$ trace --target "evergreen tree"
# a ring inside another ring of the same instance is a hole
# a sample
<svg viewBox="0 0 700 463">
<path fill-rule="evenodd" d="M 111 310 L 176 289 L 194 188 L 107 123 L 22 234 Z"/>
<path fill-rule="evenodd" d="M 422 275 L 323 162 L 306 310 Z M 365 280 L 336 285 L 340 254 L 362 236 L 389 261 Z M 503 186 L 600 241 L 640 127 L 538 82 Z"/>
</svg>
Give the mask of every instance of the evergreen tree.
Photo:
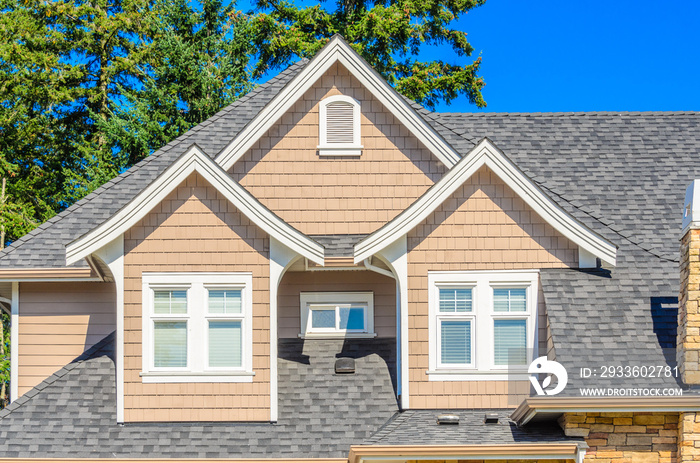
<svg viewBox="0 0 700 463">
<path fill-rule="evenodd" d="M 260 51 L 255 70 L 257 76 L 287 64 L 296 57 L 311 57 L 321 49 L 335 33 L 341 34 L 359 54 L 363 57 L 401 93 L 431 109 L 441 100 L 449 102 L 460 95 L 466 95 L 471 103 L 481 107 L 486 105 L 480 92 L 485 82 L 477 75 L 481 61 L 480 57 L 470 64 L 452 64 L 444 60 L 423 61 L 416 59 L 424 45 L 450 44 L 456 58 L 463 60 L 474 52 L 465 32 L 450 28 L 451 23 L 486 0 L 378 0 L 371 2 L 360 0 L 338 0 L 333 8 L 325 9 L 320 5 L 300 7 L 287 0 L 258 0 L 257 6 L 255 43 Z"/>
<path fill-rule="evenodd" d="M 186 0 L 159 0 L 154 6 L 155 15 L 151 19 L 150 34 L 153 38 L 149 58 L 140 67 L 143 83 L 142 87 L 122 88 L 126 103 L 115 108 L 103 128 L 116 148 L 128 158 L 128 163 L 133 164 L 187 130 L 208 118 L 252 88 L 248 68 L 248 61 L 254 47 L 249 39 L 250 19 L 233 11 L 234 5 L 224 6 L 220 0 L 204 0 L 199 11 Z"/>
</svg>

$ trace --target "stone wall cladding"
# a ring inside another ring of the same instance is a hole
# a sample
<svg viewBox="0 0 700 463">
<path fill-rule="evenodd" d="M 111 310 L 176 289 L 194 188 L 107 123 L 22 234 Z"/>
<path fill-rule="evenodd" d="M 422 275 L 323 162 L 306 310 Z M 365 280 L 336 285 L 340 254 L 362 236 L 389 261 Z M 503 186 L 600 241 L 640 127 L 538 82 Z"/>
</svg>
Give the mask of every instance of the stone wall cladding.
<svg viewBox="0 0 700 463">
<path fill-rule="evenodd" d="M 678 456 L 677 463 L 681 463 L 696 462 L 700 461 L 700 413 L 695 412 L 680 413 L 679 421 L 678 440 Z"/>
<path fill-rule="evenodd" d="M 624 412 L 626 413 L 566 413 L 558 421 L 568 437 L 584 437 L 589 447 L 584 461 L 599 463 L 679 463 L 683 461 L 700 461 L 700 460 L 677 460 L 679 429 L 679 414 L 672 413 Z"/>
<path fill-rule="evenodd" d="M 699 309 L 700 293 L 700 230 L 691 230 L 681 238 L 680 253 L 680 283 L 677 342 L 677 360 L 682 380 L 687 384 L 700 384 L 700 313 Z"/>
</svg>

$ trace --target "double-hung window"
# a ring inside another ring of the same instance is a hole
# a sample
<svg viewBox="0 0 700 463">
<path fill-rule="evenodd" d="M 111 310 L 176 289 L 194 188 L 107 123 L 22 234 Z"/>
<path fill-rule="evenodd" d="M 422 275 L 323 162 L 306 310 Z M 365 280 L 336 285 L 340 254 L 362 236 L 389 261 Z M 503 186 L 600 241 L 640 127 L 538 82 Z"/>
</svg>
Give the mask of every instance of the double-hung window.
<svg viewBox="0 0 700 463">
<path fill-rule="evenodd" d="M 429 374 L 431 380 L 507 379 L 509 374 L 525 372 L 536 348 L 537 288 L 538 275 L 536 271 L 511 271 L 507 272 L 429 272 Z"/>
<path fill-rule="evenodd" d="M 144 273 L 142 291 L 143 310 L 142 315 L 142 382 L 251 382 L 253 377 L 252 364 L 252 273 Z"/>
<path fill-rule="evenodd" d="M 440 367 L 448 368 L 455 365 L 466 367 L 474 365 L 474 332 L 475 320 L 472 299 L 472 287 L 463 287 L 443 286 L 438 288 L 438 293 L 437 334 L 440 355 L 438 361 Z"/>
<path fill-rule="evenodd" d="M 326 292 L 310 293 L 300 292 L 301 325 L 302 331 L 299 336 L 303 338 L 324 337 L 375 337 L 374 331 L 373 308 L 373 292 L 354 292 L 340 293 Z"/>
</svg>

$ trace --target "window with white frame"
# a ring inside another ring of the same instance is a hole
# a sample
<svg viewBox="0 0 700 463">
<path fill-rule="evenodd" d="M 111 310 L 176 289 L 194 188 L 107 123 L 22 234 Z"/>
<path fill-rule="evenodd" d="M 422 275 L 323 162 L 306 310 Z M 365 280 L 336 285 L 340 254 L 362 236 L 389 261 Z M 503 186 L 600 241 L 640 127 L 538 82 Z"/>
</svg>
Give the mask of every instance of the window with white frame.
<svg viewBox="0 0 700 463">
<path fill-rule="evenodd" d="M 361 143 L 361 107 L 360 102 L 348 96 L 336 95 L 321 100 L 319 107 L 319 156 L 359 156 L 363 147 Z"/>
<path fill-rule="evenodd" d="M 538 273 L 533 271 L 488 272 L 429 272 L 429 371 L 430 380 L 507 379 L 508 373 L 524 373 L 532 360 L 536 346 L 537 296 Z"/>
<path fill-rule="evenodd" d="M 251 382 L 253 377 L 252 364 L 252 273 L 143 273 L 142 299 L 143 303 L 142 324 L 142 382 Z"/>
<path fill-rule="evenodd" d="M 328 292 L 301 292 L 300 297 L 300 307 L 301 329 L 300 337 L 304 338 L 351 337 L 374 337 L 374 325 L 373 292 L 346 292 L 342 293 Z"/>
</svg>

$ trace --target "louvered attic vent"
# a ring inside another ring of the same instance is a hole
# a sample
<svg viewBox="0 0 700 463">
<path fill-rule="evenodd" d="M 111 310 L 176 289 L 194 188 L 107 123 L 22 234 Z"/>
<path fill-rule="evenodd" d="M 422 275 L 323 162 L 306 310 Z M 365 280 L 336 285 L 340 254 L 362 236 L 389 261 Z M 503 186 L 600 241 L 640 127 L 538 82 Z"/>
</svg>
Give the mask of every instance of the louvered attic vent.
<svg viewBox="0 0 700 463">
<path fill-rule="evenodd" d="M 360 156 L 362 148 L 360 134 L 360 103 L 352 98 L 341 95 L 335 95 L 320 101 L 319 135 L 320 141 L 318 148 L 320 156 Z"/>
</svg>

